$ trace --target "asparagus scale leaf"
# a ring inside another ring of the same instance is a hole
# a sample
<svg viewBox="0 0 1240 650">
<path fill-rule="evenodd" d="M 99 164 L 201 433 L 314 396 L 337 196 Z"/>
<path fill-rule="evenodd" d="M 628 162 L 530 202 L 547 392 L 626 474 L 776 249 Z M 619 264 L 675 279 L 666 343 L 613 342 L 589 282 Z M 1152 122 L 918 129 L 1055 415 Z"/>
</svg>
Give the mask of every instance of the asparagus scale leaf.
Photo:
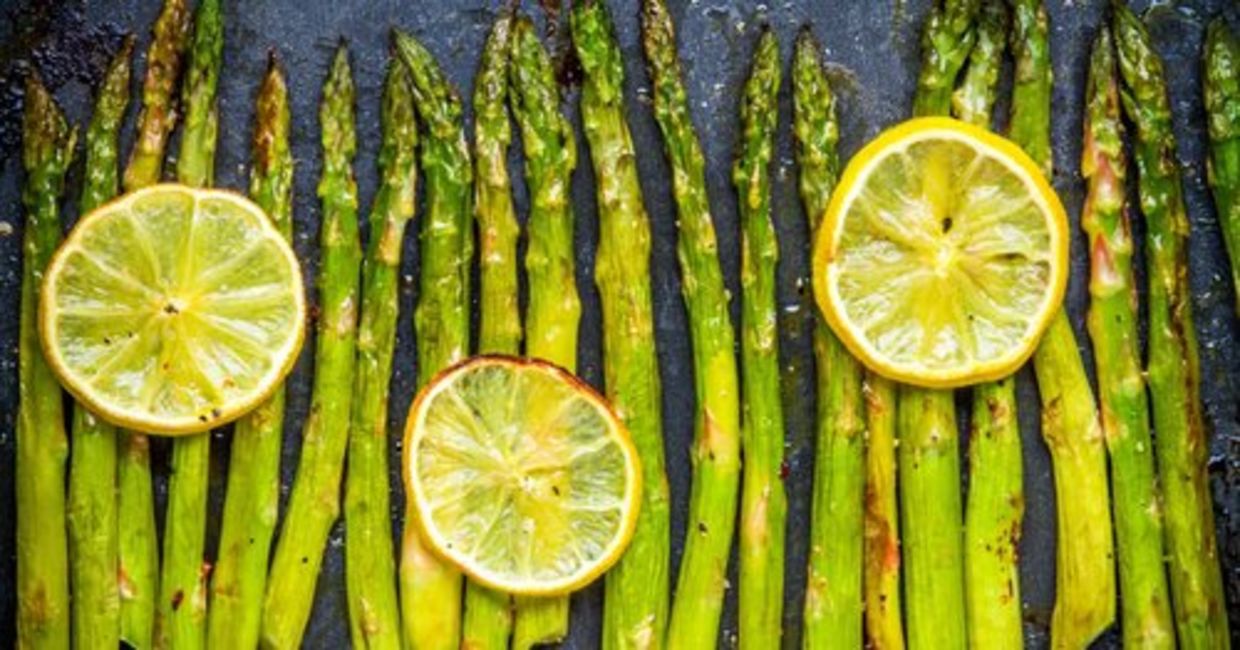
<svg viewBox="0 0 1240 650">
<path fill-rule="evenodd" d="M 301 456 L 271 565 L 263 606 L 261 643 L 264 647 L 298 649 L 311 613 L 316 585 L 328 536 L 340 512 L 340 485 L 348 439 L 357 338 L 358 278 L 361 254 L 356 232 L 358 201 L 352 166 L 356 151 L 354 89 L 346 48 L 342 43 L 336 50 L 322 93 L 319 110 L 323 167 L 317 190 L 322 212 L 320 243 L 322 254 L 318 285 L 319 318 L 317 325 L 314 380 L 309 416 L 303 428 Z"/>
<path fill-rule="evenodd" d="M 119 586 L 116 579 L 118 568 L 119 523 L 117 505 L 117 439 L 115 427 L 92 414 L 82 404 L 74 404 L 68 502 L 68 524 L 73 600 L 73 645 L 85 649 L 113 650 L 120 644 L 120 611 Z M 106 70 L 86 136 L 85 177 L 80 202 L 83 216 L 114 197 L 119 191 L 119 133 L 129 101 L 130 67 L 134 43 L 133 36 L 127 36 Z"/>
<path fill-rule="evenodd" d="M 624 101 L 624 64 L 610 16 L 603 1 L 575 2 L 570 16 L 573 43 L 584 72 L 581 100 L 582 118 L 596 177 L 600 236 L 594 272 L 603 314 L 603 348 L 604 382 L 607 396 L 627 426 L 640 455 L 643 474 L 642 502 L 636 529 L 628 550 L 606 576 L 602 647 L 609 649 L 662 647 L 669 609 L 670 519 L 669 498 L 664 459 L 660 379 L 654 328 L 650 273 L 651 231 L 636 166 L 636 154 L 629 130 Z"/>
</svg>

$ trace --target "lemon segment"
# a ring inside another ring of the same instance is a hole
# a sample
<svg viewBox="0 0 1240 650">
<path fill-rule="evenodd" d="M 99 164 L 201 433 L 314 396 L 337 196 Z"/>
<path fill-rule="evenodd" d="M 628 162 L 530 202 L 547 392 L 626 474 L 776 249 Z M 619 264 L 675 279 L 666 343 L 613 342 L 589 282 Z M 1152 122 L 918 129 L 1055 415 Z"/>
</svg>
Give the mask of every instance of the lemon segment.
<svg viewBox="0 0 1240 650">
<path fill-rule="evenodd" d="M 45 353 L 64 386 L 95 413 L 119 425 L 155 434 L 184 434 L 203 431 L 239 417 L 273 393 L 290 369 L 303 342 L 305 305 L 300 269 L 292 251 L 259 207 L 237 194 L 164 183 L 122 197 L 83 217 L 56 253 L 47 270 L 42 289 L 40 328 Z"/>
<path fill-rule="evenodd" d="M 1001 378 L 1012 373 L 1030 356 L 1053 315 L 1060 308 L 1068 277 L 1068 224 L 1062 204 L 1031 159 L 1014 144 L 987 131 L 947 118 L 917 118 L 890 129 L 858 153 L 845 171 L 816 238 L 814 256 L 815 295 L 828 323 L 853 354 L 877 373 L 902 382 L 933 388 L 946 388 Z"/>
<path fill-rule="evenodd" d="M 418 511 L 421 530 L 429 546 L 481 584 L 509 593 L 548 596 L 568 593 L 589 583 L 617 561 L 631 538 L 639 509 L 641 475 L 638 456 L 626 430 L 602 397 L 568 372 L 545 362 L 490 356 L 475 358 L 444 372 L 418 395 L 410 411 L 405 433 L 404 466 L 406 485 Z"/>
</svg>

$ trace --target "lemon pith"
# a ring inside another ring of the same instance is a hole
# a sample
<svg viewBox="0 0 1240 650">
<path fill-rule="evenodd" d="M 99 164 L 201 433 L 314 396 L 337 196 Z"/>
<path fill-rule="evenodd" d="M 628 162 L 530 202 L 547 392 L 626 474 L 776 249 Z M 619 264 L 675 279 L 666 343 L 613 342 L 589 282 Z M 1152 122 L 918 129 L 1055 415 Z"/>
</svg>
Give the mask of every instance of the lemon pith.
<svg viewBox="0 0 1240 650">
<path fill-rule="evenodd" d="M 305 305 L 299 265 L 291 249 L 258 207 L 239 195 L 227 191 L 194 189 L 165 183 L 125 195 L 83 217 L 58 250 L 47 270 L 42 289 L 40 332 L 46 356 L 66 388 L 93 411 L 116 424 L 155 434 L 182 434 L 203 431 L 239 417 L 271 394 L 291 368 L 304 338 Z"/>
<path fill-rule="evenodd" d="M 429 546 L 482 585 L 510 593 L 547 596 L 567 593 L 591 582 L 619 559 L 632 535 L 639 506 L 641 479 L 637 454 L 622 424 L 599 395 L 571 374 L 546 362 L 495 356 L 475 357 L 443 372 L 415 398 L 406 426 L 403 470 L 408 491 L 418 510 L 417 524 Z"/>
<path fill-rule="evenodd" d="M 1036 166 L 1016 145 L 987 131 L 948 118 L 918 118 L 889 129 L 858 153 L 842 176 L 814 244 L 814 291 L 821 310 L 841 341 L 871 369 L 892 379 L 933 388 L 945 388 L 995 379 L 1011 374 L 1027 359 L 1062 301 L 1068 274 L 1068 219 L 1057 197 Z"/>
</svg>

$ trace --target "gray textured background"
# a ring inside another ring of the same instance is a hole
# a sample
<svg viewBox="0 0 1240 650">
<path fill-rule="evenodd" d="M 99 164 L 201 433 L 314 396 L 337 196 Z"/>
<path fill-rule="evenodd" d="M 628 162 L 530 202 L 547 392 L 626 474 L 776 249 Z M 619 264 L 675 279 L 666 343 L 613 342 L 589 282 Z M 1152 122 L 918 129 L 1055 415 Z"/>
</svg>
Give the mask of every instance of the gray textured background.
<svg viewBox="0 0 1240 650">
<path fill-rule="evenodd" d="M 225 61 L 220 87 L 221 131 L 217 183 L 244 189 L 253 100 L 268 48 L 278 52 L 288 73 L 293 105 L 293 150 L 297 159 L 295 244 L 311 287 L 316 274 L 318 211 L 313 189 L 320 165 L 316 104 L 331 49 L 340 36 L 350 42 L 358 90 L 358 180 L 364 208 L 374 193 L 379 91 L 390 26 L 407 28 L 438 56 L 450 79 L 469 94 L 479 51 L 499 0 L 358 0 L 257 0 L 227 2 Z M 728 285 L 737 293 L 738 236 L 736 206 L 729 173 L 737 132 L 737 99 L 759 23 L 768 22 L 781 38 L 786 57 L 797 27 L 809 21 L 825 47 L 840 105 L 843 155 L 848 156 L 884 127 L 907 117 L 918 64 L 918 34 L 929 0 L 672 0 L 693 110 L 708 160 L 707 177 Z M 0 315 L 0 515 L 0 640 L 14 637 L 14 418 L 17 401 L 16 341 L 21 237 L 19 126 L 22 75 L 36 65 L 76 123 L 85 124 L 93 85 L 122 32 L 134 31 L 144 54 L 158 0 L 0 0 Z M 1240 385 L 1240 335 L 1223 247 L 1205 182 L 1203 113 L 1200 100 L 1198 54 L 1205 21 L 1221 12 L 1240 26 L 1240 4 L 1233 0 L 1156 1 L 1147 19 L 1169 72 L 1181 163 L 1192 225 L 1191 264 L 1207 412 L 1216 434 L 1211 465 L 1234 631 L 1240 627 L 1240 424 L 1235 396 Z M 653 277 L 658 340 L 664 387 L 665 434 L 673 500 L 673 544 L 678 558 L 687 508 L 693 404 L 691 357 L 674 251 L 675 227 L 666 166 L 651 113 L 640 45 L 636 0 L 610 0 L 627 63 L 629 116 L 655 235 Z M 781 99 L 774 204 L 783 257 L 780 273 L 788 437 L 789 523 L 785 646 L 798 647 L 813 459 L 809 296 L 797 280 L 806 274 L 806 231 L 796 192 L 790 130 L 790 95 L 786 86 Z M 1054 116 L 1055 183 L 1075 221 L 1084 194 L 1079 171 L 1081 107 L 1088 42 L 1105 13 L 1103 0 L 1048 0 L 1056 81 Z M 1027 636 L 1033 647 L 1044 647 L 1054 589 L 1054 501 L 1048 458 L 1038 433 L 1036 388 L 1027 369 L 1019 378 L 1027 505 L 1021 565 Z M 597 230 L 591 170 L 581 137 L 580 166 L 573 181 L 577 212 L 578 284 L 586 310 L 580 343 L 580 374 L 598 386 L 601 378 L 599 301 L 591 280 Z M 341 647 L 348 644 L 340 526 L 329 545 L 306 647 Z M 410 322 L 418 264 L 412 236 L 406 242 L 401 318 L 390 421 L 398 431 L 412 394 L 416 362 Z M 298 433 L 307 409 L 313 345 L 307 344 L 292 378 L 284 455 L 285 490 L 296 466 Z M 595 647 L 601 611 L 601 588 L 599 584 L 575 596 L 569 648 Z M 1087 270 L 1080 232 L 1074 229 L 1074 271 L 1067 301 L 1082 343 Z M 227 460 L 228 436 L 216 433 L 211 476 L 212 530 L 219 521 Z M 554 29 L 554 0 L 526 1 L 525 5 L 562 52 L 567 28 Z M 155 456 L 161 516 L 166 478 L 167 445 L 158 445 Z M 734 645 L 735 591 L 730 590 L 721 645 Z M 528 205 L 519 172 L 519 146 L 511 156 L 519 210 Z M 393 521 L 398 523 L 402 503 L 392 441 Z M 82 170 L 73 168 L 68 215 L 73 213 Z M 565 93 L 578 130 L 575 87 Z M 132 110 L 124 146 L 132 139 Z M 1112 632 L 1101 645 L 1118 645 Z"/>
</svg>

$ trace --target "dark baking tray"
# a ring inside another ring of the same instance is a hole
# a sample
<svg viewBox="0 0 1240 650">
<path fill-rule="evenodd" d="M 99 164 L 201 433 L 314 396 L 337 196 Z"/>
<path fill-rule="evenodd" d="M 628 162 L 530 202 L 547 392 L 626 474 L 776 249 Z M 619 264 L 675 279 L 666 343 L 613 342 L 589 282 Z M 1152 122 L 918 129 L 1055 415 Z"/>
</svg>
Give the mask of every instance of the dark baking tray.
<svg viewBox="0 0 1240 650">
<path fill-rule="evenodd" d="M 244 189 L 254 93 L 269 49 L 277 52 L 287 69 L 293 104 L 293 147 L 296 158 L 296 246 L 311 284 L 316 274 L 318 211 L 314 188 L 320 164 L 316 104 L 330 51 L 341 36 L 350 43 L 358 91 L 359 152 L 356 170 L 364 207 L 375 192 L 379 88 L 392 26 L 406 28 L 435 52 L 452 82 L 469 91 L 481 46 L 499 0 L 265 0 L 227 3 L 225 67 L 220 83 L 221 137 L 217 169 L 219 185 Z M 767 22 L 781 38 L 785 57 L 797 28 L 809 22 L 825 46 L 840 104 L 842 154 L 848 156 L 883 127 L 907 117 L 919 60 L 918 34 L 929 0 L 671 0 L 696 123 L 708 158 L 707 178 L 728 286 L 738 295 L 738 215 L 729 172 L 737 137 L 737 97 L 759 26 Z M 16 344 L 22 222 L 20 152 L 21 78 L 32 66 L 38 69 L 77 124 L 86 123 L 93 84 L 123 32 L 136 33 L 143 53 L 159 0 L 2 0 L 0 9 L 0 314 L 0 471 L 0 639 L 14 638 L 14 419 L 17 402 Z M 1193 230 L 1190 256 L 1207 413 L 1215 433 L 1211 469 L 1233 630 L 1240 626 L 1240 423 L 1236 396 L 1240 381 L 1240 333 L 1223 245 L 1205 182 L 1205 134 L 1199 83 L 1199 48 L 1205 22 L 1220 13 L 1240 25 L 1240 4 L 1232 0 L 1155 1 L 1147 19 L 1169 73 L 1180 161 Z M 673 512 L 673 544 L 678 558 L 687 506 L 694 397 L 690 348 L 675 256 L 675 218 L 659 136 L 651 114 L 640 43 L 637 0 L 610 0 L 627 62 L 629 115 L 654 234 L 653 282 Z M 799 647 L 813 458 L 810 317 L 806 284 L 806 232 L 796 190 L 790 130 L 790 94 L 784 85 L 774 180 L 774 209 L 781 242 L 782 354 L 786 368 L 789 518 L 785 647 Z M 1021 552 L 1022 593 L 1029 646 L 1044 647 L 1054 588 L 1055 505 L 1048 457 L 1039 435 L 1036 387 L 1026 370 L 1019 375 L 1027 508 Z M 1055 184 L 1075 221 L 1084 194 L 1079 173 L 1081 106 L 1088 43 L 1106 12 L 1103 0 L 1047 0 L 1056 78 L 1054 101 Z M 599 303 L 591 278 L 597 234 L 593 179 L 582 137 L 574 184 L 578 287 L 586 307 L 580 342 L 581 375 L 598 386 L 601 379 Z M 341 532 L 338 525 L 327 551 L 306 647 L 336 648 L 348 645 Z M 418 257 L 412 235 L 406 242 L 402 307 L 390 421 L 398 431 L 412 394 L 416 362 L 410 321 Z M 307 344 L 292 379 L 284 449 L 284 496 L 296 465 L 300 427 L 307 409 L 313 346 Z M 600 584 L 575 595 L 568 648 L 596 647 L 602 604 Z M 1073 272 L 1067 303 L 1083 346 L 1087 267 L 1080 232 L 1074 229 Z M 223 431 L 214 435 L 211 477 L 212 536 L 223 501 L 229 438 Z M 525 4 L 561 53 L 567 32 L 552 0 Z M 720 646 L 734 646 L 735 591 L 730 589 Z M 403 499 L 396 471 L 398 451 L 392 441 L 393 522 L 398 525 Z M 161 511 L 166 484 L 166 444 L 154 454 Z M 527 206 L 516 147 L 511 158 L 519 209 Z M 82 170 L 73 169 L 66 213 L 72 219 Z M 567 87 L 565 98 L 579 130 L 576 88 Z M 1099 645 L 1119 645 L 1112 631 Z M 124 142 L 132 140 L 132 113 Z"/>
</svg>

